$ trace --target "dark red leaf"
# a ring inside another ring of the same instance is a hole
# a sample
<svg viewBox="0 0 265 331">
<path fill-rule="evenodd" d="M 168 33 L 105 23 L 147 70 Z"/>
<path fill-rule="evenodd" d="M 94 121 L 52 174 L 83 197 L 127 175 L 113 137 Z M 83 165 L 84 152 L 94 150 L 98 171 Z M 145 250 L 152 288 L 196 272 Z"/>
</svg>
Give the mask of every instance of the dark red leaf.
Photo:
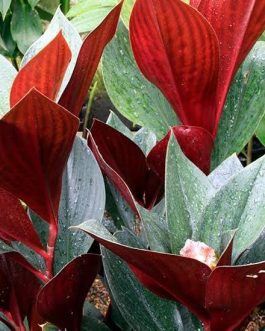
<svg viewBox="0 0 265 331">
<path fill-rule="evenodd" d="M 48 222 L 56 222 L 57 219 L 61 188 L 61 179 L 63 170 L 72 146 L 75 135 L 77 131 L 79 122 L 77 118 L 63 108 L 33 89 L 8 113 L 4 116 L 0 122 L 0 186 L 28 204 L 39 216 Z"/>
<path fill-rule="evenodd" d="M 20 254 L 15 253 L 6 253 L 0 255 L 0 294 L 1 292 L 0 308 L 7 312 L 11 314 L 14 321 L 18 326 L 22 326 L 25 316 L 30 317 L 32 309 L 34 305 L 36 297 L 40 287 L 40 284 L 36 277 L 26 268 L 22 264 L 17 262 L 14 257 Z M 24 259 L 21 255 L 19 259 L 23 260 Z"/>
<path fill-rule="evenodd" d="M 137 145 L 128 138 L 113 128 L 99 121 L 95 120 L 88 138 L 88 143 L 94 154 L 104 174 L 111 180 L 134 211 L 136 212 L 135 201 L 148 208 L 153 206 L 161 192 L 162 181 L 152 172 L 148 169 L 145 155 Z"/>
<path fill-rule="evenodd" d="M 211 269 L 206 265 L 196 260 L 180 256 L 156 252 L 128 247 L 117 243 L 106 240 L 92 233 L 87 232 L 102 245 L 127 262 L 136 276 L 143 285 L 158 295 L 168 299 L 177 301 L 185 305 L 202 320 L 207 320 L 207 313 L 204 307 L 204 303 L 205 291 L 207 279 L 211 273 Z"/>
<path fill-rule="evenodd" d="M 116 6 L 96 29 L 88 35 L 84 41 L 80 50 L 75 68 L 71 78 L 59 102 L 63 106 L 77 116 L 80 112 L 89 88 L 97 68 L 104 49 L 106 45 L 114 36 L 117 26 L 123 1 L 119 1 L 121 2 Z"/>
<path fill-rule="evenodd" d="M 19 241 L 26 245 L 32 249 L 38 252 L 42 251 L 43 249 L 40 239 L 35 229 L 26 212 L 22 206 L 19 200 L 12 195 L 8 192 L 1 188 L 0 189 L 0 207 L 1 211 L 0 218 L 1 230 L 1 234 L 4 234 L 9 241 L 14 240 Z"/>
<path fill-rule="evenodd" d="M 219 119 L 221 115 L 226 96 L 233 76 L 240 65 L 254 44 L 265 28 L 265 0 L 237 0 L 239 1 L 230 0 L 216 1 L 202 0 L 196 2 L 198 10 L 202 13 L 211 24 L 216 33 L 220 43 L 220 71 L 218 91 L 218 111 L 216 125 L 214 133 L 216 133 Z"/>
<path fill-rule="evenodd" d="M 71 58 L 71 52 L 61 32 L 50 42 L 50 43 L 26 64 L 18 73 L 15 79 L 11 90 L 10 99 L 11 108 L 20 100 L 34 87 L 50 99 L 54 100 L 59 90 L 66 70 Z"/>
<path fill-rule="evenodd" d="M 82 309 L 87 293 L 93 282 L 99 270 L 100 264 L 100 256 L 92 254 L 85 254 L 73 260 L 65 267 L 48 283 L 42 288 L 38 296 L 37 303 L 37 309 L 39 313 L 45 320 L 50 322 L 57 326 L 62 330 L 72 330 L 76 331 L 80 330 L 80 326 L 82 317 Z"/>
<path fill-rule="evenodd" d="M 206 307 L 211 315 L 210 328 L 211 331 L 215 331 L 234 330 L 251 312 L 251 311 L 265 299 L 265 262 L 257 264 L 242 266 L 217 267 L 211 275 L 208 281 L 206 293 Z"/>
<path fill-rule="evenodd" d="M 173 132 L 184 154 L 198 167 L 205 173 L 208 174 L 210 170 L 210 166 L 211 154 L 213 147 L 214 142 L 211 134 L 204 129 L 199 127 L 177 126 L 172 128 L 172 132 Z M 147 161 L 152 170 L 157 173 L 160 178 L 164 178 L 165 174 L 165 163 L 167 147 L 171 132 L 170 132 L 152 149 L 147 157 Z"/>
<path fill-rule="evenodd" d="M 132 13 L 130 23 L 130 35 L 132 47 L 137 64 L 144 75 L 162 91 L 169 101 L 183 124 L 193 126 L 201 126 L 210 132 L 214 128 L 216 107 L 215 102 L 219 63 L 219 51 L 218 42 L 214 31 L 208 22 L 195 9 L 179 0 L 137 0 Z"/>
</svg>

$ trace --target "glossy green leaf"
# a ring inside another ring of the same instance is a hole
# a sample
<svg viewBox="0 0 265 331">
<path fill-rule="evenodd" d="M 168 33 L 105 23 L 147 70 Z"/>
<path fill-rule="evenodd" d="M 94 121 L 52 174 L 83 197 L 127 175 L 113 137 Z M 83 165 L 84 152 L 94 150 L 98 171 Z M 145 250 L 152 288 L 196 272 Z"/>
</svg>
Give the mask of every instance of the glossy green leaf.
<svg viewBox="0 0 265 331">
<path fill-rule="evenodd" d="M 212 171 L 208 177 L 208 178 L 215 189 L 219 189 L 220 188 L 225 184 L 226 184 L 229 179 L 243 169 L 243 167 L 240 161 L 236 155 L 237 154 L 234 154 L 228 158 L 221 163 L 213 172 Z"/>
<path fill-rule="evenodd" d="M 233 250 L 233 259 L 235 260 L 242 252 L 251 247 L 261 234 L 265 228 L 265 221 L 264 217 L 265 211 L 265 157 L 262 157 L 236 174 L 224 185 L 220 189 L 210 201 L 201 217 L 200 228 L 198 239 L 215 248 L 219 254 L 221 251 L 221 237 L 225 232 L 237 229 L 234 241 Z"/>
<path fill-rule="evenodd" d="M 166 162 L 165 194 L 166 216 L 170 238 L 171 252 L 178 254 L 184 245 L 186 240 L 192 238 L 193 232 L 197 230 L 197 222 L 203 210 L 210 198 L 214 194 L 214 189 L 211 184 L 206 175 L 199 170 L 183 153 L 176 140 L 175 136 L 172 135 L 169 140 Z"/>
<path fill-rule="evenodd" d="M 47 13 L 50 15 L 53 15 L 56 11 L 56 10 L 60 4 L 60 0 L 39 0 L 38 5 L 37 3 L 38 11 L 40 8 L 42 12 Z"/>
<path fill-rule="evenodd" d="M 27 2 L 15 0 L 13 8 L 13 13 L 11 23 L 11 32 L 14 40 L 15 40 L 20 51 L 24 54 L 29 47 L 41 36 L 42 32 L 42 26 L 40 18 L 38 14 L 34 9 L 33 11 L 31 7 Z"/>
<path fill-rule="evenodd" d="M 240 152 L 254 133 L 258 125 L 264 114 L 265 108 L 265 42 L 259 41 L 256 44 L 239 70 L 235 77 L 229 92 L 228 96 L 220 122 L 212 158 L 212 167 L 213 169 L 229 156 L 235 152 Z"/>
<path fill-rule="evenodd" d="M 10 62 L 4 57 L 0 54 L 0 79 L 1 83 L 0 88 L 0 118 L 6 114 L 10 109 L 10 101 L 9 103 L 10 92 L 13 82 L 16 76 L 17 72 Z"/>
<path fill-rule="evenodd" d="M 4 19 L 9 8 L 11 4 L 11 0 L 0 0 L 0 12 L 2 15 L 3 19 Z"/>
<path fill-rule="evenodd" d="M 119 0 L 97 0 L 99 1 L 91 0 L 81 0 L 72 7 L 67 14 L 67 17 L 71 18 L 72 24 L 75 26 L 79 33 L 85 33 L 94 30 L 103 20 L 117 4 Z"/>
<path fill-rule="evenodd" d="M 62 31 L 63 35 L 67 42 L 71 50 L 72 56 L 71 61 L 68 66 L 66 73 L 59 92 L 57 96 L 58 101 L 60 97 L 68 83 L 73 72 L 77 59 L 82 42 L 82 41 L 78 33 L 72 24 L 68 21 L 59 8 L 55 13 L 53 18 L 44 34 L 37 40 L 33 43 L 31 47 L 27 50 L 23 58 L 20 66 L 21 68 L 27 63 L 41 50 L 51 41 L 52 41 L 59 32 Z"/>
<path fill-rule="evenodd" d="M 106 48 L 103 57 L 102 69 L 105 86 L 110 97 L 113 103 L 120 113 L 133 122 L 149 129 L 156 134 L 157 139 L 161 139 L 168 131 L 170 126 L 174 126 L 178 123 L 176 115 L 167 101 L 158 89 L 144 78 L 137 67 L 133 57 L 128 38 L 128 32 L 125 26 L 121 22 L 116 36 Z"/>
<path fill-rule="evenodd" d="M 123 22 L 128 29 L 129 27 L 129 22 L 132 9 L 136 0 L 125 0 L 121 14 L 121 17 Z"/>
<path fill-rule="evenodd" d="M 94 240 L 81 232 L 72 232 L 69 227 L 79 224 L 91 218 L 102 220 L 104 212 L 105 202 L 105 189 L 102 175 L 98 165 L 92 153 L 87 146 L 86 141 L 76 136 L 73 148 L 64 171 L 61 197 L 59 213 L 59 232 L 56 245 L 55 260 L 55 271 L 57 272 L 70 261 L 76 257 L 87 252 Z"/>
</svg>

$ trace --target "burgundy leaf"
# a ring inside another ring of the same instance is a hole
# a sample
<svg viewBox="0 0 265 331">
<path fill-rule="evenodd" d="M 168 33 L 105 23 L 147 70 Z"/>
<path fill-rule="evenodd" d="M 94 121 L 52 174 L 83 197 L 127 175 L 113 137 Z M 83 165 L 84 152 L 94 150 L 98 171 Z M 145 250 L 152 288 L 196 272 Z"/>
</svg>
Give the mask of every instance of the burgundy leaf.
<svg viewBox="0 0 265 331">
<path fill-rule="evenodd" d="M 220 69 L 218 89 L 218 103 L 219 101 L 216 125 L 214 133 L 216 133 L 219 119 L 221 115 L 227 93 L 232 79 L 240 64 L 241 64 L 252 47 L 265 28 L 265 0 L 237 0 L 239 1 L 229 0 L 218 1 L 200 0 L 202 1 L 197 1 L 198 9 L 206 18 L 210 23 L 216 32 L 220 45 Z"/>
<path fill-rule="evenodd" d="M 0 207 L 1 211 L 0 218 L 1 230 L 1 234 L 5 236 L 9 241 L 14 240 L 19 241 L 26 245 L 37 252 L 41 252 L 42 254 L 43 248 L 40 239 L 35 229 L 26 212 L 22 206 L 19 200 L 8 192 L 1 188 L 0 189 Z"/>
<path fill-rule="evenodd" d="M 57 219 L 61 188 L 61 181 L 62 173 L 73 143 L 74 138 L 78 128 L 78 119 L 66 110 L 35 90 L 33 89 L 8 113 L 4 116 L 0 122 L 0 186 L 28 204 L 39 216 L 48 222 L 52 223 L 56 223 Z"/>
<path fill-rule="evenodd" d="M 6 312 L 10 313 L 15 323 L 19 326 L 23 325 L 23 321 L 26 316 L 30 317 L 32 309 L 34 305 L 36 297 L 40 287 L 40 283 L 34 275 L 20 263 L 19 263 L 13 258 L 18 255 L 20 255 L 16 253 L 6 253 L 0 255 L 0 294 L 1 292 L 0 308 Z M 19 259 L 23 260 L 24 259 L 21 255 Z"/>
<path fill-rule="evenodd" d="M 66 70 L 71 58 L 71 52 L 61 32 L 51 41 L 51 42 L 25 65 L 18 73 L 15 79 L 11 90 L 10 99 L 11 108 L 20 100 L 34 87 L 39 91 L 50 99 L 54 100 L 59 90 Z"/>
<path fill-rule="evenodd" d="M 213 272 L 208 280 L 206 292 L 206 307 L 211 315 L 210 326 L 210 330 L 214 331 L 233 330 L 250 314 L 252 310 L 262 302 L 265 298 L 265 262 L 256 264 L 241 266 L 237 266 L 217 267 Z"/>
<path fill-rule="evenodd" d="M 200 126 L 210 131 L 214 128 L 216 107 L 215 102 L 219 63 L 219 48 L 215 32 L 202 15 L 195 9 L 179 0 L 137 0 L 133 9 L 130 22 L 130 35 L 132 47 L 137 64 L 144 75 L 161 90 L 170 102 L 181 121 L 183 125 Z"/>
<path fill-rule="evenodd" d="M 196 260 L 180 256 L 156 252 L 128 247 L 117 243 L 106 240 L 90 232 L 87 233 L 98 241 L 98 242 L 128 263 L 135 275 L 143 285 L 158 295 L 168 299 L 177 301 L 187 306 L 193 312 L 203 320 L 207 320 L 207 313 L 204 307 L 204 303 L 205 291 L 207 279 L 211 273 L 211 269 L 206 265 Z"/>
<path fill-rule="evenodd" d="M 82 309 L 87 293 L 93 282 L 99 270 L 100 264 L 100 256 L 92 254 L 85 254 L 73 260 L 65 267 L 48 283 L 42 288 L 38 296 L 37 303 L 37 309 L 40 315 L 46 320 L 54 324 L 62 330 L 80 330 L 82 315 Z"/>
<path fill-rule="evenodd" d="M 114 36 L 117 26 L 123 1 L 122 0 L 109 14 L 97 28 L 87 36 L 83 43 L 79 53 L 76 65 L 74 71 L 70 80 L 59 102 L 63 106 L 77 116 L 81 110 L 83 104 L 89 88 L 97 68 L 104 49 L 106 45 Z"/>
<path fill-rule="evenodd" d="M 145 155 L 137 145 L 128 138 L 113 128 L 99 121 L 95 120 L 88 138 L 88 143 L 94 154 L 104 174 L 111 180 L 121 193 L 132 209 L 136 212 L 135 201 L 148 208 L 153 206 L 161 192 L 162 181 L 151 171 L 148 168 Z"/>
<path fill-rule="evenodd" d="M 211 154 L 214 142 L 211 134 L 204 129 L 199 127 L 179 126 L 171 128 L 184 154 L 198 167 L 205 173 L 208 174 L 210 170 L 210 166 Z M 170 132 L 155 146 L 154 146 L 147 157 L 148 164 L 151 168 L 160 178 L 164 178 L 165 174 L 165 163 L 167 147 L 171 132 Z"/>
</svg>

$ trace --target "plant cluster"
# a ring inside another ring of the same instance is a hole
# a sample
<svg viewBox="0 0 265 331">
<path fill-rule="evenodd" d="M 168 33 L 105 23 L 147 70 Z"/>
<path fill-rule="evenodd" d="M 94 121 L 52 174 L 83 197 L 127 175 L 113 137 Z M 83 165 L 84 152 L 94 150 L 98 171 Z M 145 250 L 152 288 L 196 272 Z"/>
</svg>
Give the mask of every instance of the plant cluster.
<svg viewBox="0 0 265 331">
<path fill-rule="evenodd" d="M 0 124 L 0 330 L 68 330 L 146 330 L 155 331 L 188 330 L 231 331 L 240 328 L 253 309 L 265 300 L 265 218 L 265 156 L 244 167 L 237 156 L 254 134 L 263 119 L 265 108 L 265 41 L 257 41 L 265 28 L 265 0 L 218 0 L 192 0 L 187 4 L 180 0 L 121 0 L 111 9 L 102 21 L 83 41 L 73 26 L 58 9 L 45 33 L 25 52 L 18 71 L 1 54 Z M 101 58 L 104 83 L 112 102 L 123 115 L 142 128 L 135 132 L 130 131 L 113 112 L 106 123 L 95 119 L 84 140 L 78 133 L 80 112 Z M 98 273 L 102 272 L 112 300 L 105 319 L 86 300 L 87 294 Z M 100 253 L 95 248 L 95 239 L 100 245 Z"/>
</svg>

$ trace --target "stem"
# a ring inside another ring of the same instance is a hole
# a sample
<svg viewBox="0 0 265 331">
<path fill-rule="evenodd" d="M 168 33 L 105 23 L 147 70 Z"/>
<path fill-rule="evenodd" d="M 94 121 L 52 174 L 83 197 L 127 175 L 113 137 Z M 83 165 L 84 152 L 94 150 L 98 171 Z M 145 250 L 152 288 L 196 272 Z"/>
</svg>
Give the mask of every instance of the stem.
<svg viewBox="0 0 265 331">
<path fill-rule="evenodd" d="M 247 158 L 246 162 L 248 166 L 252 161 L 253 144 L 253 137 L 252 137 L 249 142 L 247 146 Z"/>
<path fill-rule="evenodd" d="M 19 71 L 19 68 L 16 58 L 12 57 L 11 60 L 12 63 L 16 70 Z"/>
<path fill-rule="evenodd" d="M 61 8 L 61 9 L 64 14 L 67 14 L 68 10 L 69 12 L 70 6 L 70 0 L 60 0 Z"/>
<path fill-rule="evenodd" d="M 57 240 L 58 230 L 57 224 L 54 222 L 49 225 L 49 234 L 47 248 L 47 255 L 48 253 L 46 260 L 46 275 L 48 279 L 51 279 L 53 276 L 53 272 L 54 256 L 56 240 Z"/>
<path fill-rule="evenodd" d="M 85 138 L 86 138 L 86 131 L 88 123 L 89 117 L 91 110 L 97 87 L 97 81 L 96 81 L 93 86 L 91 90 L 87 107 L 85 115 L 84 123 L 83 128 L 83 133 L 82 137 Z"/>
</svg>

